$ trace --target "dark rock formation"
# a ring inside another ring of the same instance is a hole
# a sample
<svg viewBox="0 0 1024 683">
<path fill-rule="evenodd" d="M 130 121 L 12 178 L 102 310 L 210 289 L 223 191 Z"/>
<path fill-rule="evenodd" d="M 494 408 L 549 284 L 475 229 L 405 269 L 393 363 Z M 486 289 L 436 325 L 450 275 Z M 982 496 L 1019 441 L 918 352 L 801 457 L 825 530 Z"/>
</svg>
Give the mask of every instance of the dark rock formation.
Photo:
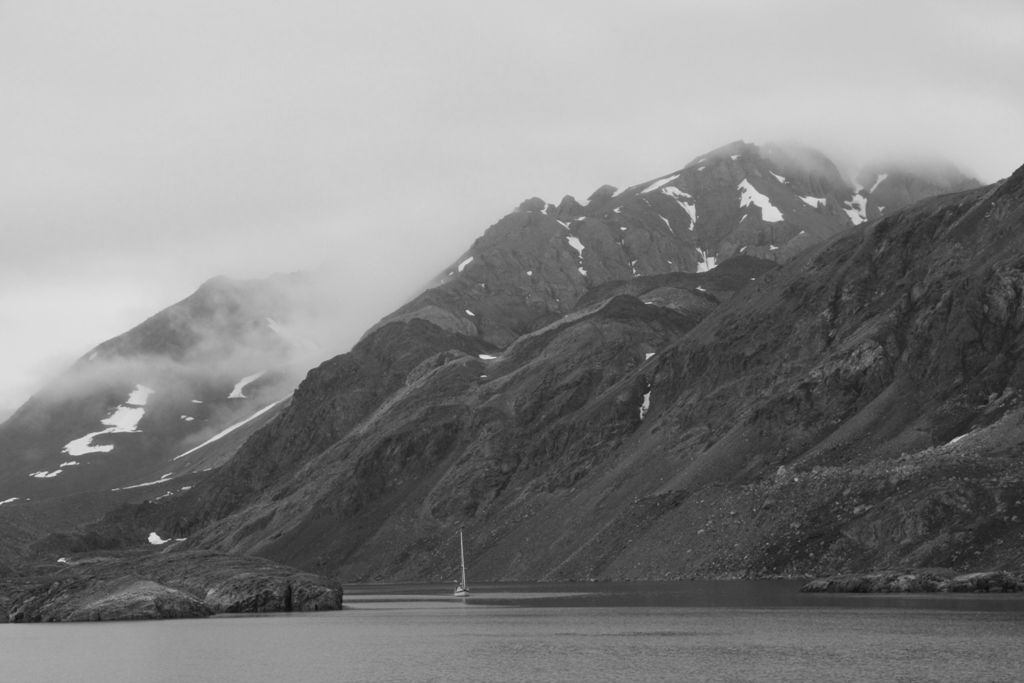
<svg viewBox="0 0 1024 683">
<path fill-rule="evenodd" d="M 204 617 L 213 613 L 202 601 L 182 591 L 136 577 L 124 577 L 119 579 L 96 579 L 68 578 L 32 589 L 14 598 L 8 608 L 8 618 L 11 623 L 28 622 L 101 621 Z"/>
<path fill-rule="evenodd" d="M 1003 571 L 979 572 L 957 576 L 952 570 L 920 569 L 843 575 L 812 580 L 800 587 L 802 592 L 859 593 L 923 593 L 946 592 L 1014 592 L 1024 589 L 1024 580 L 1019 576 Z"/>
<path fill-rule="evenodd" d="M 57 569 L 44 570 L 0 585 L 0 605 L 11 622 L 62 621 L 85 621 L 204 617 L 216 613 L 238 613 L 335 610 L 342 608 L 342 588 L 333 581 L 261 559 L 205 552 L 161 553 L 148 552 L 108 556 L 72 558 Z"/>
</svg>

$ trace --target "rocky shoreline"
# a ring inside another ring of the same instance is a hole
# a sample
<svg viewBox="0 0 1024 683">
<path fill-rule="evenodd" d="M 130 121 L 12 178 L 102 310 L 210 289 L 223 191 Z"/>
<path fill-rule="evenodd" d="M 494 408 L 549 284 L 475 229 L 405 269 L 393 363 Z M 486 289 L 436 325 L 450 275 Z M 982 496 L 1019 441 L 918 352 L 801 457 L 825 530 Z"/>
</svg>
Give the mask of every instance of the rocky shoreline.
<svg viewBox="0 0 1024 683">
<path fill-rule="evenodd" d="M 343 587 L 330 579 L 258 558 L 205 551 L 150 554 L 138 553 L 111 556 L 91 556 L 62 562 L 57 568 L 42 566 L 24 576 L 10 577 L 0 583 L 0 623 L 95 621 L 207 617 L 214 614 L 337 610 L 342 608 Z"/>
<path fill-rule="evenodd" d="M 801 587 L 801 592 L 818 593 L 924 593 L 946 592 L 951 593 L 976 592 L 1011 592 L 1024 591 L 1024 576 L 1004 571 L 993 571 L 959 574 L 947 569 L 906 569 L 856 574 L 845 574 L 811 580 Z"/>
</svg>

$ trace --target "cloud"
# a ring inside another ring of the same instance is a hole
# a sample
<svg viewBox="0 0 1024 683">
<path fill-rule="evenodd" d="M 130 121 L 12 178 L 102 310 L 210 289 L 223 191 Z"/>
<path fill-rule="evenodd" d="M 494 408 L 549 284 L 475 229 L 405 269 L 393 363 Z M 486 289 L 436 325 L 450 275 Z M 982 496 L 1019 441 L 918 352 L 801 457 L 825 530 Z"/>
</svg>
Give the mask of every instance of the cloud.
<svg viewBox="0 0 1024 683">
<path fill-rule="evenodd" d="M 646 2 L 624 7 L 619 3 L 284 3 L 239 1 L 214 3 L 18 2 L 0 4 L 0 206 L 4 206 L 4 249 L 0 252 L 1 406 L 19 403 L 43 378 L 25 370 L 68 352 L 79 354 L 183 297 L 212 275 L 250 278 L 301 269 L 329 272 L 342 296 L 339 337 L 354 342 L 368 326 L 415 293 L 490 225 L 526 197 L 587 196 L 603 183 L 626 186 L 673 171 L 707 150 L 739 138 L 760 144 L 793 137 L 855 165 L 882 154 L 926 151 L 973 170 L 986 183 L 1007 175 L 1024 161 L 1024 117 L 1024 11 L 1020 3 Z"/>
</svg>

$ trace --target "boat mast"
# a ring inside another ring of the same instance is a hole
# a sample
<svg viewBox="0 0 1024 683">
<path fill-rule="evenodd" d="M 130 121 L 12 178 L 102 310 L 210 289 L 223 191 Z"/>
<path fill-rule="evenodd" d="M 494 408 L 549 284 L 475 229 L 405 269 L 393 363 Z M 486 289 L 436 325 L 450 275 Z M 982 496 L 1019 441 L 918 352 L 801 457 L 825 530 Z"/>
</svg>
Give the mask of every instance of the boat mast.
<svg viewBox="0 0 1024 683">
<path fill-rule="evenodd" d="M 464 551 L 463 538 L 463 534 L 461 526 L 460 528 L 460 550 L 462 573 L 462 581 L 461 585 L 464 589 L 466 586 L 466 573 Z"/>
</svg>

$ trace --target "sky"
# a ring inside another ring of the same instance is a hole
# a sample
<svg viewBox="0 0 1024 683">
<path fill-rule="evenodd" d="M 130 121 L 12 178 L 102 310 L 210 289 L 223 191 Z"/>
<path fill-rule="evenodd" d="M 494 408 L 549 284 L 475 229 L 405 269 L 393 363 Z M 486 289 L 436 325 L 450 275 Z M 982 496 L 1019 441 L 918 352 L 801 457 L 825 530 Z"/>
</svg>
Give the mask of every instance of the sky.
<svg viewBox="0 0 1024 683">
<path fill-rule="evenodd" d="M 338 323 L 350 343 L 459 257 L 477 236 L 525 199 L 536 195 L 556 204 L 567 193 L 583 200 L 600 185 L 628 186 L 674 171 L 705 152 L 739 138 L 756 143 L 797 139 L 852 167 L 882 156 L 909 154 L 944 157 L 987 184 L 1024 165 L 1024 3 L 1014 0 L 847 2 L 817 0 L 576 2 L 212 0 L 176 2 L 0 0 L 0 409 L 12 408 L 94 346 L 190 294 L 209 277 L 256 278 L 300 269 L 328 273 L 336 284 Z"/>
</svg>

